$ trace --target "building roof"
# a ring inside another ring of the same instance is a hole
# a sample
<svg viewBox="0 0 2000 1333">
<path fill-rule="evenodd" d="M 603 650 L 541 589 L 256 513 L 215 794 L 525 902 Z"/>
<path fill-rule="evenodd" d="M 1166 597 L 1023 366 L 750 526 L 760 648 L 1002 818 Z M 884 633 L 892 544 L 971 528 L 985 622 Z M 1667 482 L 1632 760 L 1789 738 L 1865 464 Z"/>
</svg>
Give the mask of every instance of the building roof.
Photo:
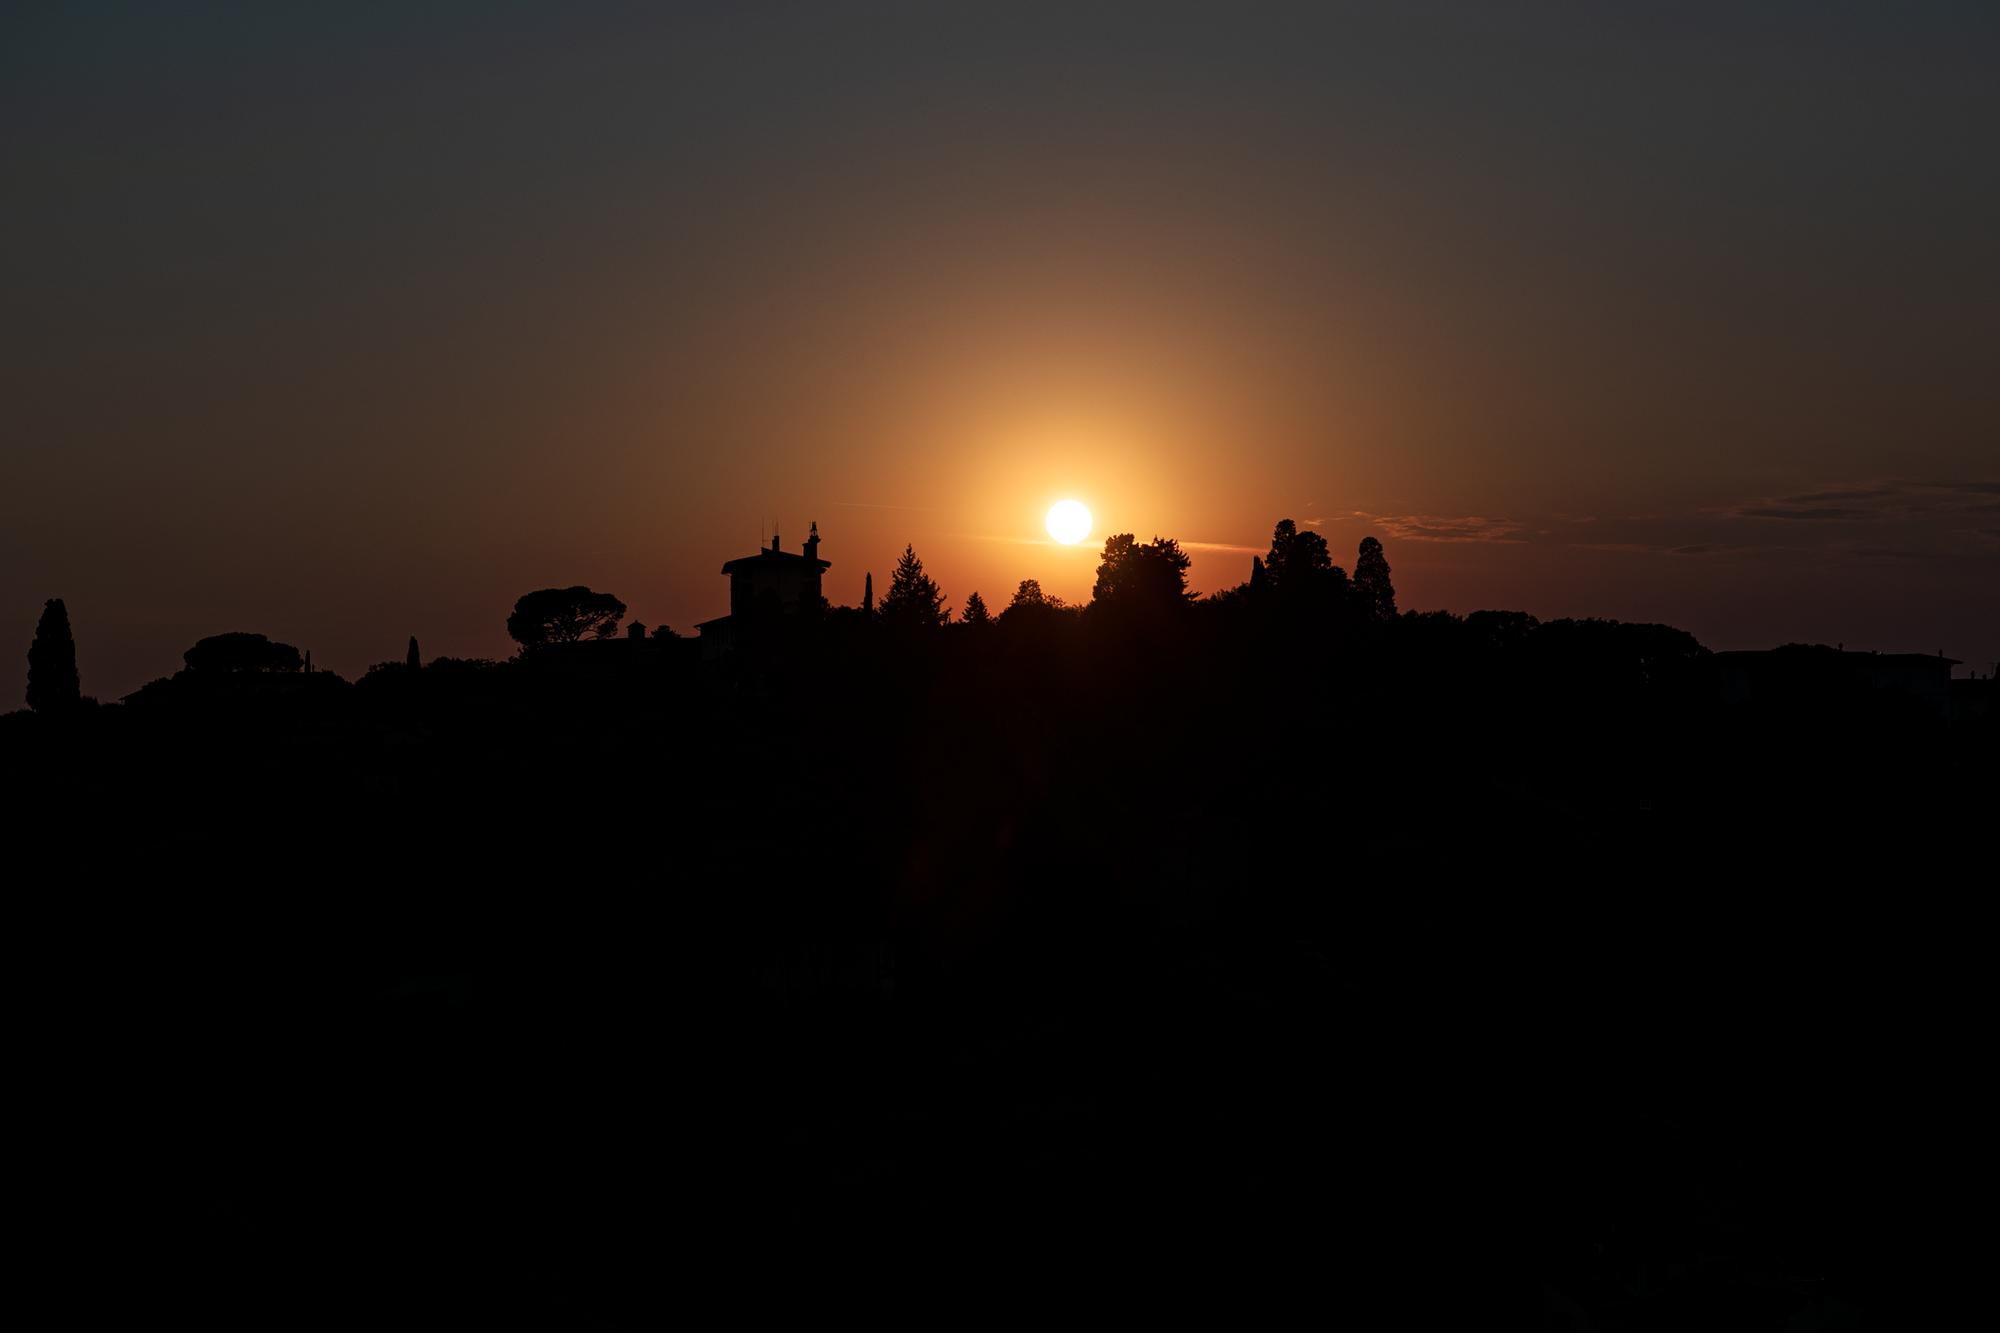
<svg viewBox="0 0 2000 1333">
<path fill-rule="evenodd" d="M 724 564 L 720 572 L 726 575 L 731 575 L 739 571 L 748 572 L 754 568 L 792 565 L 813 566 L 823 571 L 831 566 L 829 561 L 792 552 L 764 549 L 753 556 L 734 559 Z"/>
</svg>

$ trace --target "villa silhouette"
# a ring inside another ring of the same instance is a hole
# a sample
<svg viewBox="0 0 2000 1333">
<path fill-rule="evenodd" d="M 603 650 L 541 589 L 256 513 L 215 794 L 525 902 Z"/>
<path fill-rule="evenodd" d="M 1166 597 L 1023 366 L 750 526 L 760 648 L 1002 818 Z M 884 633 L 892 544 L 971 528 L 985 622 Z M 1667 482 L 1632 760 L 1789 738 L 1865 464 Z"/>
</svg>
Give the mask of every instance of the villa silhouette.
<svg viewBox="0 0 2000 1333">
<path fill-rule="evenodd" d="M 819 538 L 815 521 L 801 553 L 783 552 L 779 536 L 774 532 L 769 549 L 725 563 L 720 572 L 730 578 L 730 614 L 694 626 L 699 631 L 702 660 L 714 661 L 735 650 L 738 618 L 747 616 L 760 599 L 768 596 L 780 612 L 793 613 L 802 605 L 817 606 L 822 602 L 822 576 L 831 563 L 818 557 Z"/>
</svg>

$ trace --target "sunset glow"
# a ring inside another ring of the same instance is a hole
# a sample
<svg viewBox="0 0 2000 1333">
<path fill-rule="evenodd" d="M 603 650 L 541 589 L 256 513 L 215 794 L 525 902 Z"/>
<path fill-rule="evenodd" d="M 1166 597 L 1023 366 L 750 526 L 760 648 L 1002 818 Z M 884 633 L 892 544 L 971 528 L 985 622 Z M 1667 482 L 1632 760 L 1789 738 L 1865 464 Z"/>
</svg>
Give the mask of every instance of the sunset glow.
<svg viewBox="0 0 2000 1333">
<path fill-rule="evenodd" d="M 419 635 L 427 653 L 505 659 L 513 599 L 540 587 L 610 589 L 640 622 L 683 634 L 730 609 L 720 564 L 818 524 L 830 605 L 880 596 L 907 546 L 954 599 L 1037 585 L 1084 605 L 1107 535 L 1178 541 L 1197 597 L 1237 588 L 1288 518 L 1350 572 L 1364 538 L 1384 543 L 1408 607 L 1673 623 L 1716 650 L 1801 641 L 2000 660 L 2000 410 L 1990 389 L 1997 194 L 1976 169 L 2000 140 L 1982 7 L 1838 7 L 1801 62 L 1790 12 L 1645 4 L 1514 22 L 1485 7 L 1325 6 L 1034 6 L 766 7 L 500 6 L 446 40 L 402 8 L 332 7 L 325 35 L 300 18 L 232 19 L 270 49 L 195 43 L 149 7 L 113 0 L 114 22 L 51 6 L 9 91 L 7 439 L 0 580 L 19 637 L 54 595 L 71 600 L 87 691 L 117 699 L 167 672 L 204 635 L 250 629 L 313 650 L 316 665 L 356 678 Z"/>
</svg>

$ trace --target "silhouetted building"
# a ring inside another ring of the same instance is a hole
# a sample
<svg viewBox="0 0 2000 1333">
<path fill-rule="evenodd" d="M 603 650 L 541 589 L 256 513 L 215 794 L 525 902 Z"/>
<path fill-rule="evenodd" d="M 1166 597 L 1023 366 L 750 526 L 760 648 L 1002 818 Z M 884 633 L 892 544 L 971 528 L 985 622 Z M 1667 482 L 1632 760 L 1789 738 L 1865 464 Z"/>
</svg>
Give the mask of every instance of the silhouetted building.
<svg viewBox="0 0 2000 1333">
<path fill-rule="evenodd" d="M 1954 680 L 1950 684 L 1954 716 L 1982 716 L 1990 711 L 1996 691 L 1996 682 L 1990 678 L 1973 678 Z"/>
<path fill-rule="evenodd" d="M 1835 663 L 1877 690 L 1896 688 L 1931 703 L 1947 715 L 1956 715 L 1950 672 L 1960 660 L 1922 654 L 1849 653 L 1819 647 L 1810 663 L 1815 669 L 1823 662 Z M 1734 651 L 1713 653 L 1713 661 L 1720 678 L 1721 697 L 1725 703 L 1744 702 L 1787 687 L 1790 677 L 1810 665 L 1797 647 L 1762 651 Z"/>
<path fill-rule="evenodd" d="M 801 554 L 781 551 L 779 537 L 774 534 L 769 548 L 751 556 L 728 561 L 720 571 L 730 578 L 730 614 L 698 624 L 702 658 L 709 662 L 735 650 L 742 618 L 747 617 L 758 600 L 768 593 L 779 612 L 792 613 L 802 606 L 816 607 L 823 601 L 822 576 L 831 563 L 817 557 L 819 539 L 815 522 Z"/>
</svg>

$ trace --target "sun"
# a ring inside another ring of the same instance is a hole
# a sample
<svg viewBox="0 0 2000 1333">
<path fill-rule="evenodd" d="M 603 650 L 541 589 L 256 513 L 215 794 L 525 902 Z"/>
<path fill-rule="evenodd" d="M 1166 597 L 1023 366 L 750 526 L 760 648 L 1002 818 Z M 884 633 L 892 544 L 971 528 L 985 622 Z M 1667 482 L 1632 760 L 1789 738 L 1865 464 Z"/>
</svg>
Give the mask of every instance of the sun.
<svg viewBox="0 0 2000 1333">
<path fill-rule="evenodd" d="M 1090 532 L 1092 524 L 1091 514 L 1085 506 L 1074 500 L 1065 500 L 1057 503 L 1048 511 L 1046 522 L 1047 530 L 1054 539 L 1062 544 L 1073 545 L 1083 540 Z"/>
</svg>

